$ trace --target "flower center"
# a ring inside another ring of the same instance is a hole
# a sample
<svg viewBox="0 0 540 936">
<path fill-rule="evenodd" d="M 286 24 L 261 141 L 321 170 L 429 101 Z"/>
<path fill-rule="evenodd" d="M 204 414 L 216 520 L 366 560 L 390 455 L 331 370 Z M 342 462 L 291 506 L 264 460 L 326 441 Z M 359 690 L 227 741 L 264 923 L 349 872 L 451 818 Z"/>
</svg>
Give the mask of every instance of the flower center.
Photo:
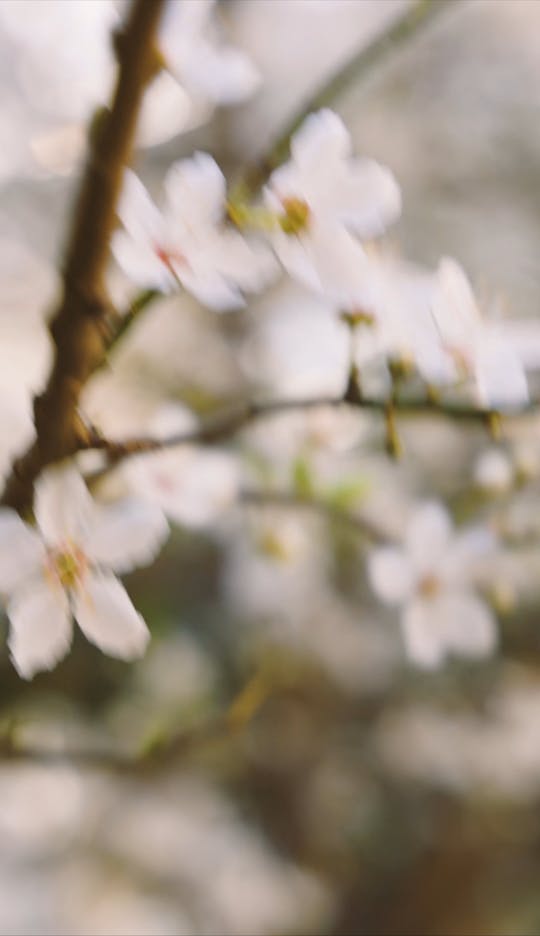
<svg viewBox="0 0 540 936">
<path fill-rule="evenodd" d="M 74 545 L 49 553 L 48 570 L 54 579 L 64 588 L 69 589 L 79 585 L 86 571 L 88 563 L 86 558 L 82 551 Z"/>
<path fill-rule="evenodd" d="M 160 244 L 154 244 L 154 250 L 156 255 L 161 262 L 170 270 L 174 273 L 174 265 L 186 265 L 186 258 L 180 251 L 173 249 L 169 249 Z"/>
<path fill-rule="evenodd" d="M 376 319 L 374 314 L 363 308 L 352 308 L 352 309 L 340 312 L 340 318 L 351 328 L 362 326 L 373 328 L 376 324 Z"/>
<path fill-rule="evenodd" d="M 257 545 L 260 552 L 267 557 L 277 562 L 281 562 L 285 563 L 289 561 L 293 558 L 294 551 L 284 537 L 279 536 L 278 534 L 268 530 L 261 535 L 258 540 Z"/>
<path fill-rule="evenodd" d="M 294 235 L 299 233 L 307 228 L 309 222 L 310 212 L 309 206 L 304 200 L 293 197 L 289 197 L 282 200 L 284 212 L 279 218 L 279 224 L 284 233 L 290 235 Z"/>
<path fill-rule="evenodd" d="M 441 583 L 437 576 L 433 573 L 427 573 L 420 581 L 418 584 L 418 590 L 421 596 L 427 599 L 433 598 L 441 591 Z"/>
</svg>

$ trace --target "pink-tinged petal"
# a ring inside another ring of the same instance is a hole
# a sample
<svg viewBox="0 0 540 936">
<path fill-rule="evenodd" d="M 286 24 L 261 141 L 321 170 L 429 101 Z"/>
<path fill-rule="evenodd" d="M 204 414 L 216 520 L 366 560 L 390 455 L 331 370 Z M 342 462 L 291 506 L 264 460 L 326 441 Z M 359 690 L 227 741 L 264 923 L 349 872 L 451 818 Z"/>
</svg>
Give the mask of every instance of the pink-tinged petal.
<svg viewBox="0 0 540 936">
<path fill-rule="evenodd" d="M 389 604 L 400 604 L 408 601 L 413 591 L 415 581 L 413 568 L 407 555 L 402 549 L 391 547 L 385 547 L 374 551 L 369 556 L 367 566 L 368 577 L 375 592 L 382 601 Z"/>
<path fill-rule="evenodd" d="M 441 630 L 438 614 L 437 602 L 426 600 L 415 600 L 405 609 L 402 620 L 402 626 L 407 656 L 416 664 L 427 669 L 437 668 L 443 661 L 445 654 L 445 634 Z"/>
<path fill-rule="evenodd" d="M 34 576 L 45 562 L 46 550 L 43 542 L 36 532 L 23 522 L 16 512 L 9 509 L 1 509 L 0 514 L 0 591 L 9 593 L 20 586 L 28 579 Z"/>
<path fill-rule="evenodd" d="M 452 525 L 451 518 L 441 503 L 427 501 L 416 508 L 408 525 L 405 543 L 407 551 L 418 574 L 434 568 L 444 559 L 451 543 Z"/>
<path fill-rule="evenodd" d="M 26 679 L 31 679 L 36 672 L 51 669 L 65 656 L 71 644 L 72 636 L 72 625 L 68 599 L 63 589 L 42 578 L 33 580 L 26 588 L 16 592 L 6 608 L 10 623 L 10 629 L 8 643 L 13 663 L 21 676 Z"/>
<path fill-rule="evenodd" d="M 173 271 L 160 257 L 150 240 L 144 242 L 134 240 L 127 232 L 120 230 L 113 235 L 111 246 L 112 253 L 118 265 L 127 277 L 135 284 L 166 293 L 178 287 L 178 281 Z"/>
<path fill-rule="evenodd" d="M 87 559 L 93 564 L 121 573 L 125 573 L 137 567 L 150 564 L 155 558 L 169 533 L 168 524 L 161 510 L 154 506 L 136 498 L 126 498 L 113 504 L 96 507 L 94 516 L 81 542 L 81 546 Z"/>
<path fill-rule="evenodd" d="M 158 242 L 162 240 L 164 225 L 161 213 L 154 203 L 145 187 L 135 173 L 130 170 L 125 170 L 123 187 L 118 206 L 118 216 L 130 236 L 136 241 L 143 243 Z"/>
<path fill-rule="evenodd" d="M 485 340 L 481 343 L 476 356 L 475 374 L 479 399 L 482 405 L 503 410 L 507 408 L 521 407 L 527 403 L 529 399 L 527 379 L 523 365 L 516 353 L 510 346 L 504 344 L 500 339 L 492 338 L 486 335 Z"/>
<path fill-rule="evenodd" d="M 302 170 L 308 172 L 325 163 L 334 163 L 347 158 L 351 152 L 351 139 L 348 131 L 340 117 L 334 112 L 328 109 L 323 109 L 309 115 L 291 139 L 291 153 L 294 160 Z"/>
<path fill-rule="evenodd" d="M 446 648 L 453 653 L 472 658 L 480 658 L 492 653 L 497 643 L 497 631 L 495 618 L 491 610 L 483 600 L 470 591 L 444 593 L 436 603 L 435 610 L 437 625 L 443 635 Z"/>
<path fill-rule="evenodd" d="M 92 573 L 86 576 L 83 588 L 74 595 L 74 616 L 85 636 L 106 654 L 126 660 L 136 659 L 144 654 L 150 635 L 142 616 L 137 612 L 123 586 L 115 577 L 96 573 Z"/>
<path fill-rule="evenodd" d="M 172 230 L 176 219 L 181 227 L 186 227 L 190 232 L 213 227 L 223 219 L 226 197 L 226 183 L 223 174 L 214 159 L 206 153 L 196 152 L 193 157 L 174 163 L 167 172 L 164 185 L 167 202 L 167 214 L 170 219 Z"/>
<path fill-rule="evenodd" d="M 399 186 L 391 171 L 372 160 L 355 160 L 341 178 L 336 179 L 335 186 L 331 187 L 335 214 L 353 231 L 361 238 L 368 239 L 380 236 L 399 216 L 401 211 L 401 194 Z"/>
<path fill-rule="evenodd" d="M 78 543 L 88 526 L 92 517 L 94 506 L 91 496 L 78 470 L 69 462 L 53 466 L 45 470 L 39 477 L 35 487 L 35 514 L 38 528 L 47 544 L 53 546 L 61 546 L 68 541 Z"/>
</svg>

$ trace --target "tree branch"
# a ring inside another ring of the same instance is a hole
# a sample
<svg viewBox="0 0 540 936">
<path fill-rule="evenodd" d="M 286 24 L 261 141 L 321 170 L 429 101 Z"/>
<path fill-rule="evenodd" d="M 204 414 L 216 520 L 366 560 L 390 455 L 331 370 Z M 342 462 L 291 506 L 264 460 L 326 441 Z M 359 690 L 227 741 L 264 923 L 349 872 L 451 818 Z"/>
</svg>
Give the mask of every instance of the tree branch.
<svg viewBox="0 0 540 936">
<path fill-rule="evenodd" d="M 117 441 L 104 437 L 96 430 L 90 432 L 79 450 L 94 449 L 106 452 L 111 462 L 116 463 L 130 456 L 159 451 L 188 444 L 214 444 L 228 439 L 255 421 L 280 413 L 302 411 L 324 407 L 338 408 L 346 405 L 363 410 L 378 412 L 387 417 L 389 403 L 386 399 L 364 396 L 351 384 L 344 395 L 313 397 L 302 399 L 280 399 L 265 401 L 253 401 L 233 407 L 210 418 L 192 431 L 175 433 L 163 438 L 140 436 Z M 393 412 L 402 416 L 435 415 L 442 416 L 462 422 L 483 423 L 492 433 L 499 424 L 501 419 L 521 416 L 538 411 L 540 401 L 533 401 L 525 407 L 512 411 L 506 411 L 502 414 L 494 410 L 455 403 L 444 403 L 428 398 L 411 398 L 399 397 L 392 400 Z"/>
<path fill-rule="evenodd" d="M 123 33 L 117 37 L 116 48 L 119 61 L 119 70 L 111 110 L 103 109 L 95 116 L 90 129 L 90 150 L 80 189 L 64 261 L 62 297 L 50 324 L 55 356 L 47 387 L 34 401 L 35 441 L 28 451 L 14 464 L 1 503 L 23 512 L 32 505 L 34 480 L 45 466 L 77 451 L 86 430 L 77 412 L 79 398 L 85 383 L 101 363 L 107 349 L 107 321 L 111 310 L 104 284 L 110 241 L 116 222 L 116 206 L 123 180 L 123 171 L 131 156 L 137 120 L 145 88 L 155 73 L 158 62 L 155 46 L 155 36 L 165 0 L 134 0 Z"/>
</svg>

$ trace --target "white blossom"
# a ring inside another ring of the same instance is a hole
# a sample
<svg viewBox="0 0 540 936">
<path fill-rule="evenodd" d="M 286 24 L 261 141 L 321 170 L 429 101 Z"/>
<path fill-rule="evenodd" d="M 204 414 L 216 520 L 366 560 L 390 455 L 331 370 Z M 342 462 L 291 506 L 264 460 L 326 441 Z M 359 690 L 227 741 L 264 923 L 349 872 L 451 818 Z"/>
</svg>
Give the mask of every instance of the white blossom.
<svg viewBox="0 0 540 936">
<path fill-rule="evenodd" d="M 289 274 L 307 287 L 342 298 L 363 285 L 367 272 L 367 257 L 360 241 L 377 237 L 399 216 L 401 204 L 399 187 L 390 171 L 369 159 L 352 159 L 350 136 L 340 117 L 326 109 L 310 115 L 291 139 L 291 160 L 273 173 L 265 189 L 265 202 L 275 219 L 271 239 L 276 253 Z"/>
<path fill-rule="evenodd" d="M 275 275 L 275 264 L 270 252 L 263 244 L 249 242 L 236 230 L 225 224 L 226 204 L 226 185 L 224 176 L 211 156 L 197 152 L 192 158 L 174 163 L 165 177 L 165 207 L 160 211 L 136 175 L 128 170 L 118 212 L 125 230 L 116 232 L 111 245 L 117 262 L 135 284 L 168 292 L 181 284 L 203 304 L 219 310 L 242 307 L 245 303 L 242 293 L 256 291 L 264 287 Z"/>
<path fill-rule="evenodd" d="M 494 648 L 496 640 L 495 620 L 490 608 L 473 590 L 474 564 L 493 547 L 492 539 L 487 530 L 471 528 L 460 534 L 454 534 L 450 518 L 443 506 L 436 502 L 423 502 L 412 514 L 402 547 L 387 546 L 373 551 L 368 561 L 368 574 L 375 592 L 385 603 L 402 606 L 402 624 L 407 653 L 414 662 L 426 668 L 436 668 L 450 652 L 474 658 L 488 654 Z"/>
<path fill-rule="evenodd" d="M 154 558 L 169 532 L 162 511 L 135 499 L 126 499 L 110 505 L 101 505 L 93 501 L 78 471 L 69 464 L 47 469 L 36 482 L 35 512 L 37 529 L 31 528 L 11 509 L 0 510 L 0 591 L 7 594 L 7 613 L 10 621 L 9 646 L 14 664 L 22 677 L 31 678 L 37 671 L 52 668 L 66 655 L 72 640 L 72 620 L 73 616 L 87 638 L 107 654 L 124 659 L 137 658 L 144 652 L 149 636 L 145 622 L 133 606 L 123 586 L 114 575 L 148 563 Z"/>
<path fill-rule="evenodd" d="M 159 506 L 172 521 L 187 527 L 202 528 L 217 520 L 237 499 L 240 481 L 240 470 L 236 459 L 229 453 L 190 444 L 183 444 L 153 453 L 137 456 L 127 461 L 124 470 L 131 488 L 140 496 Z M 154 438 L 161 439 L 194 431 L 197 427 L 197 422 L 192 412 L 180 404 L 170 404 L 159 410 L 150 423 L 149 431 Z"/>
<path fill-rule="evenodd" d="M 515 480 L 515 466 L 507 453 L 498 448 L 490 448 L 480 454 L 474 465 L 474 481 L 480 488 L 489 493 L 503 493 L 510 490 Z"/>
<path fill-rule="evenodd" d="M 408 262 L 371 254 L 368 274 L 362 288 L 354 292 L 344 306 L 344 311 L 358 322 L 354 328 L 352 357 L 362 379 L 365 369 L 377 364 L 384 371 L 386 390 L 390 384 L 388 365 L 392 362 L 398 362 L 407 367 L 414 368 L 423 379 L 431 383 L 434 373 L 439 373 L 439 361 L 444 354 L 439 333 L 434 321 L 431 310 L 434 286 L 434 278 L 431 272 Z"/>
<path fill-rule="evenodd" d="M 168 69 L 197 104 L 206 103 L 228 105 L 239 103 L 252 95 L 260 85 L 260 76 L 249 58 L 241 51 L 222 41 L 216 20 L 212 15 L 215 8 L 215 0 L 174 0 L 167 5 L 160 32 L 160 44 Z"/>
<path fill-rule="evenodd" d="M 476 394 L 481 405 L 502 409 L 525 404 L 529 398 L 524 359 L 517 339 L 521 334 L 520 323 L 516 323 L 516 341 L 513 334 L 514 322 L 500 323 L 486 319 L 482 314 L 465 273 L 457 262 L 449 258 L 443 258 L 438 266 L 432 309 L 435 322 L 440 334 L 442 353 L 431 376 L 434 383 L 456 383 L 465 379 L 473 379 Z"/>
</svg>

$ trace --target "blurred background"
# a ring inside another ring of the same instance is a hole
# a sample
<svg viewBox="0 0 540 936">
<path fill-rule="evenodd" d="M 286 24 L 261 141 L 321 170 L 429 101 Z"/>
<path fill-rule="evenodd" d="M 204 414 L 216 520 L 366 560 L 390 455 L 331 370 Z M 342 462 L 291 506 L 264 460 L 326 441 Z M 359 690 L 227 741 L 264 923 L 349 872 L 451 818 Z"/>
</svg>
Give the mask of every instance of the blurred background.
<svg viewBox="0 0 540 936">
<path fill-rule="evenodd" d="M 384 428 L 376 415 L 318 411 L 270 419 L 233 440 L 253 487 L 322 492 L 328 501 L 401 531 L 412 498 L 443 495 L 460 520 L 484 514 L 513 540 L 491 572 L 491 597 L 501 613 L 499 652 L 481 663 L 451 662 L 429 675 L 411 666 L 404 655 L 397 617 L 381 609 L 365 584 L 365 544 L 357 530 L 310 511 L 255 505 L 232 508 L 209 527 L 177 526 L 155 566 L 128 577 L 128 588 L 154 636 L 145 659 L 134 665 L 109 660 L 78 636 L 72 654 L 53 672 L 23 683 L 10 666 L 4 639 L 0 655 L 0 933 L 125 936 L 348 934 L 531 934 L 540 930 L 540 835 L 539 424 L 532 416 L 508 426 L 501 449 L 515 467 L 516 484 L 478 474 L 478 456 L 494 444 L 482 428 L 423 418 L 399 426 L 406 452 L 399 464 L 384 454 Z M 430 24 L 343 91 L 333 104 L 353 132 L 356 150 L 391 166 L 402 186 L 405 210 L 389 241 L 392 250 L 428 266 L 446 254 L 457 256 L 480 287 L 509 315 L 537 317 L 540 279 L 540 4 L 526 0 L 455 0 Z M 100 0 L 0 0 L 0 469 L 31 439 L 31 394 L 43 385 L 51 357 L 45 322 L 58 289 L 57 266 L 84 152 L 85 126 L 95 106 L 107 99 L 114 74 L 109 35 L 125 4 Z M 241 312 L 221 317 L 180 296 L 149 307 L 85 393 L 86 416 L 113 436 L 139 430 L 165 400 L 181 402 L 204 414 L 252 395 L 315 394 L 332 386 L 332 366 L 344 351 L 313 298 L 283 282 Z M 236 109 L 187 106 L 185 93 L 165 75 L 152 90 L 142 118 L 136 168 L 156 198 L 169 163 L 198 149 L 210 151 L 231 177 L 262 152 L 318 85 L 407 11 L 407 0 L 223 0 L 218 11 L 227 40 L 247 52 L 264 79 L 259 93 Z M 132 294 L 118 270 L 110 268 L 110 289 L 120 305 Z M 29 755 L 12 756 L 11 738 Z M 119 472 L 109 489 L 120 490 L 125 481 Z"/>
</svg>

